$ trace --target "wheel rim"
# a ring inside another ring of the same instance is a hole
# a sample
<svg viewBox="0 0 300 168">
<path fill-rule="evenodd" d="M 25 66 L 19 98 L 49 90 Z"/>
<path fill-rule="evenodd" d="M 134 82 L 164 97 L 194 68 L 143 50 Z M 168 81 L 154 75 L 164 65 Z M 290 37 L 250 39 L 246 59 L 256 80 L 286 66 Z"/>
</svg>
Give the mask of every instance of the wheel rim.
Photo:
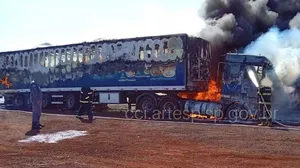
<svg viewBox="0 0 300 168">
<path fill-rule="evenodd" d="M 176 105 L 172 102 L 170 101 L 165 102 L 163 105 L 163 109 L 162 107 L 163 112 L 167 112 L 168 113 L 174 111 L 176 109 Z"/>
<path fill-rule="evenodd" d="M 240 108 L 233 108 L 233 109 L 229 111 L 229 116 L 228 114 L 229 120 L 238 120 L 239 118 L 239 114 L 238 116 L 239 112 L 238 113 L 239 109 Z"/>
<path fill-rule="evenodd" d="M 75 102 L 73 97 L 71 95 L 68 99 L 68 107 L 73 107 L 74 103 Z"/>
<path fill-rule="evenodd" d="M 153 108 L 154 105 L 153 104 L 150 100 L 145 100 L 142 104 L 142 110 L 145 112 L 150 112 Z"/>
<path fill-rule="evenodd" d="M 249 116 L 249 114 L 245 112 L 247 112 L 247 109 L 243 107 L 238 105 L 238 106 L 233 107 L 229 112 L 228 118 L 230 119 L 228 120 L 247 120 Z"/>
<path fill-rule="evenodd" d="M 47 107 L 48 103 L 49 103 L 48 98 L 47 96 L 44 96 L 42 100 L 42 106 L 43 108 Z"/>
<path fill-rule="evenodd" d="M 44 108 L 46 105 L 46 100 L 44 98 L 42 101 L 42 107 Z"/>
<path fill-rule="evenodd" d="M 239 115 L 239 119 L 244 121 L 248 120 L 249 116 L 250 116 L 247 109 L 245 108 L 241 108 L 240 111 Z"/>
<path fill-rule="evenodd" d="M 24 103 L 21 97 L 19 96 L 18 95 L 15 99 L 15 106 L 19 107 L 23 106 Z"/>
</svg>

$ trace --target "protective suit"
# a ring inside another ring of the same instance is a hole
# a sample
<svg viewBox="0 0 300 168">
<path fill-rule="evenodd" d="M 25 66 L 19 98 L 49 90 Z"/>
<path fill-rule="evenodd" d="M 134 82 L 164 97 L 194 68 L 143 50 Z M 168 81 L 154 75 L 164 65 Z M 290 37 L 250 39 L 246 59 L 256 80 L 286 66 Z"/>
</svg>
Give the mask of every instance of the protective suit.
<svg viewBox="0 0 300 168">
<path fill-rule="evenodd" d="M 36 84 L 33 80 L 30 85 L 30 100 L 32 104 L 32 129 L 40 129 L 45 126 L 41 124 L 40 123 L 40 118 L 42 110 L 42 92 L 38 84 Z"/>
<path fill-rule="evenodd" d="M 260 115 L 261 123 L 258 125 L 265 126 L 272 126 L 272 120 L 271 107 L 271 103 L 272 89 L 269 87 L 262 86 L 259 90 L 258 94 L 259 98 L 259 103 Z"/>
<path fill-rule="evenodd" d="M 88 87 L 82 87 L 81 89 L 80 100 L 80 104 L 81 104 L 76 117 L 78 118 L 82 118 L 80 117 L 82 116 L 85 111 L 88 115 L 89 120 L 92 121 L 93 119 L 92 107 L 93 95 L 93 90 L 92 90 Z"/>
</svg>

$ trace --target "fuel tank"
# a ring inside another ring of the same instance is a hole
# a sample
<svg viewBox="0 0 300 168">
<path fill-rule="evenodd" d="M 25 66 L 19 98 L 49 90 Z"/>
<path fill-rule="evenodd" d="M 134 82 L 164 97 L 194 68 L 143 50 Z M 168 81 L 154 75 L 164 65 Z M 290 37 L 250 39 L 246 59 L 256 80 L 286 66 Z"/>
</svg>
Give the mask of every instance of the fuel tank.
<svg viewBox="0 0 300 168">
<path fill-rule="evenodd" d="M 184 107 L 185 111 L 196 114 L 212 116 L 219 117 L 217 118 L 222 117 L 223 114 L 221 110 L 221 104 L 212 102 L 207 102 L 197 101 L 189 100 L 188 102 L 187 100 Z"/>
</svg>

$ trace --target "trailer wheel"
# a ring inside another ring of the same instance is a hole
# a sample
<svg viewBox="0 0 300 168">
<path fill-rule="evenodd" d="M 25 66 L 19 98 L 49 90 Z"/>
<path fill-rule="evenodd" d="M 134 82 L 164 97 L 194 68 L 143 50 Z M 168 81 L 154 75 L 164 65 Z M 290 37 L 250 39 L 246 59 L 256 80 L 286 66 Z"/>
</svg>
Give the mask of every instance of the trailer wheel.
<svg viewBox="0 0 300 168">
<path fill-rule="evenodd" d="M 156 109 L 157 105 L 156 101 L 151 97 L 149 96 L 144 96 L 140 98 L 137 103 L 137 109 L 141 110 L 142 112 L 147 114 L 151 113 Z"/>
<path fill-rule="evenodd" d="M 23 108 L 25 105 L 25 99 L 23 95 L 19 94 L 18 94 L 14 96 L 13 104 L 15 108 Z"/>
<path fill-rule="evenodd" d="M 47 107 L 50 103 L 50 96 L 47 94 L 43 94 L 42 101 L 42 107 L 43 109 Z"/>
<path fill-rule="evenodd" d="M 171 114 L 175 111 L 179 109 L 179 105 L 176 101 L 175 99 L 171 98 L 163 98 L 159 104 L 159 108 L 163 114 L 163 115 L 167 116 L 165 115 L 171 116 Z"/>
<path fill-rule="evenodd" d="M 71 94 L 68 95 L 65 102 L 66 107 L 68 110 L 72 110 L 76 108 L 78 104 L 77 99 L 75 95 L 71 93 Z"/>
</svg>

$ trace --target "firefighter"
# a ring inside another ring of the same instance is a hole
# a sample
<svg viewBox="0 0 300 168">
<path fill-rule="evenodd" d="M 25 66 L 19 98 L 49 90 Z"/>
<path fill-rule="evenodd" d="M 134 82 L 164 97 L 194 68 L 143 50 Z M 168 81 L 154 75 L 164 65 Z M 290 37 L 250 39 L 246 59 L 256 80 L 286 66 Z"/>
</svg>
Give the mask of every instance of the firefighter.
<svg viewBox="0 0 300 168">
<path fill-rule="evenodd" d="M 271 105 L 271 101 L 272 91 L 270 87 L 268 87 L 262 86 L 261 88 L 260 86 L 258 93 L 259 99 L 259 103 L 260 117 L 261 123 L 258 125 L 265 126 L 272 126 L 272 120 Z"/>
<path fill-rule="evenodd" d="M 81 117 L 85 111 L 88 115 L 89 121 L 91 121 L 93 120 L 92 105 L 92 100 L 93 100 L 92 98 L 94 91 L 89 88 L 91 87 L 83 87 L 81 88 L 80 101 L 80 107 L 79 109 L 76 117 L 81 119 Z"/>
<path fill-rule="evenodd" d="M 38 130 L 45 126 L 44 125 L 40 123 L 40 118 L 42 110 L 42 93 L 40 88 L 38 84 L 33 81 L 30 84 L 30 101 L 32 105 L 32 130 Z"/>
</svg>

